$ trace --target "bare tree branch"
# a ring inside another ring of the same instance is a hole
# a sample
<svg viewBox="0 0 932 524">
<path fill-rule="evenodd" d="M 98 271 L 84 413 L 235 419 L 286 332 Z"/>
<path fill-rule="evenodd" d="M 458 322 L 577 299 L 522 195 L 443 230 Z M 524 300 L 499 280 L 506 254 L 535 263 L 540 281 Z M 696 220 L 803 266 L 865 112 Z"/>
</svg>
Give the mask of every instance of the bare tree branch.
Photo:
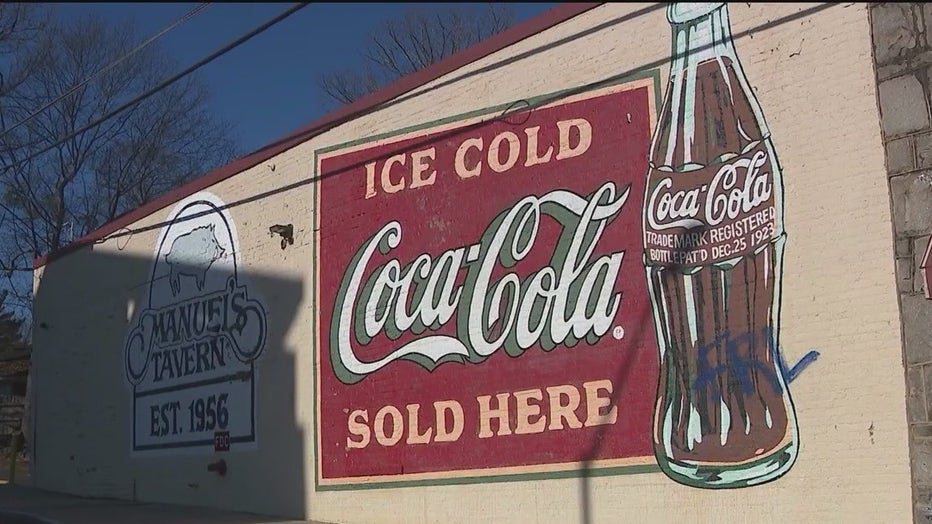
<svg viewBox="0 0 932 524">
<path fill-rule="evenodd" d="M 2 286 L 23 303 L 31 299 L 32 280 L 28 276 L 33 257 L 45 254 L 234 157 L 236 153 L 229 127 L 207 111 L 207 90 L 195 76 L 175 84 L 106 123 L 76 136 L 24 165 L 18 161 L 100 118 L 174 73 L 177 67 L 159 46 L 149 46 L 106 71 L 0 139 L 0 190 L 5 209 L 0 209 L 0 271 L 14 272 Z M 58 20 L 41 18 L 42 13 L 24 4 L 0 4 L 0 131 L 8 128 L 123 56 L 139 39 L 132 23 L 116 24 L 92 17 Z"/>
<path fill-rule="evenodd" d="M 424 68 L 509 27 L 512 22 L 511 14 L 500 4 L 489 3 L 485 9 L 477 10 L 454 4 L 439 4 L 429 9 L 420 6 L 411 9 L 402 16 L 385 22 L 377 27 L 369 36 L 360 54 L 365 64 L 359 69 L 327 72 L 318 79 L 318 87 L 324 95 L 341 104 L 348 104 L 373 92 L 399 78 Z"/>
</svg>

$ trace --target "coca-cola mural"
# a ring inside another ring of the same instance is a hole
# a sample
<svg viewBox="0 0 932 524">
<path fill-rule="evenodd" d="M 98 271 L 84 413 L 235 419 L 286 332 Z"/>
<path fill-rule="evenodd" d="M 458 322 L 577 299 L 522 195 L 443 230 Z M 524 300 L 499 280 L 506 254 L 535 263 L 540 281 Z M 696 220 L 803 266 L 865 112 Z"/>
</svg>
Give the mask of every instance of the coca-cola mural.
<svg viewBox="0 0 932 524">
<path fill-rule="evenodd" d="M 675 41 L 669 81 L 661 107 L 659 71 L 654 70 L 597 86 L 583 93 L 552 94 L 527 101 L 530 109 L 515 115 L 500 107 L 317 152 L 318 295 L 316 299 L 317 483 L 320 489 L 572 475 L 663 472 L 678 483 L 709 488 L 750 486 L 777 478 L 793 466 L 799 446 L 794 407 L 786 385 L 818 354 L 813 352 L 791 369 L 779 352 L 780 291 L 784 243 L 782 174 L 765 120 L 734 52 L 726 4 L 674 4 L 667 10 Z"/>
</svg>

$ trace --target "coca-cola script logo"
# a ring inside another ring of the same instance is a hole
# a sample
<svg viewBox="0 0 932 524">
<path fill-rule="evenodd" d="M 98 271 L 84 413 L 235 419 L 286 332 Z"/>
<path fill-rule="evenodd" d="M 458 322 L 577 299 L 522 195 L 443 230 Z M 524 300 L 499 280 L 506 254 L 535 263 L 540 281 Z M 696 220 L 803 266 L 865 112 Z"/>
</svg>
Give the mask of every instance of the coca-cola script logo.
<svg viewBox="0 0 932 524">
<path fill-rule="evenodd" d="M 772 184 L 770 173 L 760 170 L 769 163 L 766 151 L 758 150 L 750 157 L 740 157 L 732 162 L 722 165 L 709 183 L 686 189 L 672 190 L 674 185 L 671 177 L 663 178 L 658 182 L 649 198 L 648 219 L 651 228 L 662 230 L 677 227 L 692 228 L 704 225 L 715 226 L 726 220 L 733 221 L 743 214 L 747 214 L 761 205 L 769 201 L 772 194 Z"/>
<path fill-rule="evenodd" d="M 746 254 L 776 236 L 772 158 L 767 149 L 768 144 L 765 139 L 740 156 L 735 156 L 723 163 L 690 171 L 674 172 L 668 168 L 651 169 L 646 199 L 645 216 L 645 247 L 648 260 L 654 262 L 694 265 L 713 262 Z"/>
<path fill-rule="evenodd" d="M 611 329 L 622 298 L 614 289 L 624 256 L 623 250 L 592 259 L 592 254 L 608 223 L 614 219 L 627 201 L 630 186 L 619 192 L 613 182 L 607 182 L 586 198 L 566 190 L 553 190 L 540 197 L 528 196 L 494 218 L 476 244 L 450 249 L 434 257 L 423 253 L 408 264 L 391 257 L 367 273 L 377 253 L 387 256 L 403 242 L 402 224 L 394 220 L 382 226 L 357 252 L 344 275 L 334 306 L 330 334 L 331 361 L 336 375 L 342 383 L 353 384 L 399 359 L 409 360 L 429 369 L 450 361 L 480 363 L 500 349 L 514 357 L 538 344 L 546 351 L 583 340 L 594 343 Z M 544 216 L 554 220 L 563 228 L 548 265 L 522 279 L 514 271 L 492 281 L 494 267 L 512 268 L 533 250 Z M 457 336 L 425 335 L 407 343 L 376 360 L 362 360 L 358 351 L 381 333 L 396 341 L 405 331 L 417 335 L 439 329 L 455 319 Z M 459 271 L 466 270 L 462 283 L 457 283 Z"/>
</svg>

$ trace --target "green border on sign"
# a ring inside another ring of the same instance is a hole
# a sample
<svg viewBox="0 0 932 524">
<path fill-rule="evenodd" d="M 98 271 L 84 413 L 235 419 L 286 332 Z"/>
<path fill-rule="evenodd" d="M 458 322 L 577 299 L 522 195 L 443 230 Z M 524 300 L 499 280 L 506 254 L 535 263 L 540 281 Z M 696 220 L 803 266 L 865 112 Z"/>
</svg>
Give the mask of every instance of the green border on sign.
<svg viewBox="0 0 932 524">
<path fill-rule="evenodd" d="M 320 364 L 318 357 L 319 349 L 317 342 L 319 320 L 317 298 L 320 283 L 318 277 L 319 243 L 317 242 L 319 201 L 319 182 L 318 161 L 320 155 L 343 149 L 436 127 L 456 122 L 499 112 L 505 117 L 509 109 L 516 107 L 520 109 L 517 113 L 547 105 L 568 97 L 637 80 L 652 79 L 654 87 L 654 104 L 658 119 L 662 103 L 660 84 L 660 70 L 655 68 L 613 77 L 579 87 L 567 89 L 522 100 L 520 106 L 515 103 L 503 104 L 448 117 L 330 146 L 315 149 L 313 157 L 313 209 L 314 253 L 311 264 L 316 286 L 312 295 L 312 310 L 315 315 L 312 328 L 313 372 L 312 387 L 315 395 L 313 412 L 314 480 L 315 491 L 339 491 L 467 484 L 482 483 L 594 477 L 661 472 L 657 464 L 586 468 L 530 473 L 508 473 L 484 476 L 480 475 L 434 479 L 406 480 L 396 480 L 381 482 L 350 482 L 320 486 L 318 475 L 321 458 L 318 454 L 318 414 L 317 375 Z"/>
</svg>

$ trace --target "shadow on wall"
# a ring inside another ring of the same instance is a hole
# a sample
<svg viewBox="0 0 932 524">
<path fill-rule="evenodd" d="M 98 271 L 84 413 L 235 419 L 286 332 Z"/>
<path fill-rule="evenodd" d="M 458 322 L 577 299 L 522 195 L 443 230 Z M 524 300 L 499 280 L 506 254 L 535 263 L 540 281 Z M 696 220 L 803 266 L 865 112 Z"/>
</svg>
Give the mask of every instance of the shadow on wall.
<svg viewBox="0 0 932 524">
<path fill-rule="evenodd" d="M 202 506 L 304 518 L 305 500 L 303 429 L 296 419 L 296 347 L 287 348 L 284 339 L 296 320 L 304 288 L 302 282 L 274 274 L 275 267 L 295 252 L 283 251 L 276 237 L 246 247 L 250 262 L 261 260 L 266 272 L 247 270 L 235 231 L 269 227 L 256 221 L 225 227 L 229 214 L 216 212 L 178 219 L 161 229 L 158 259 L 121 253 L 128 239 L 118 238 L 77 251 L 46 266 L 34 298 L 34 428 L 31 437 L 35 485 L 43 489 L 87 496 Z M 198 194 L 187 206 L 211 205 Z"/>
</svg>

